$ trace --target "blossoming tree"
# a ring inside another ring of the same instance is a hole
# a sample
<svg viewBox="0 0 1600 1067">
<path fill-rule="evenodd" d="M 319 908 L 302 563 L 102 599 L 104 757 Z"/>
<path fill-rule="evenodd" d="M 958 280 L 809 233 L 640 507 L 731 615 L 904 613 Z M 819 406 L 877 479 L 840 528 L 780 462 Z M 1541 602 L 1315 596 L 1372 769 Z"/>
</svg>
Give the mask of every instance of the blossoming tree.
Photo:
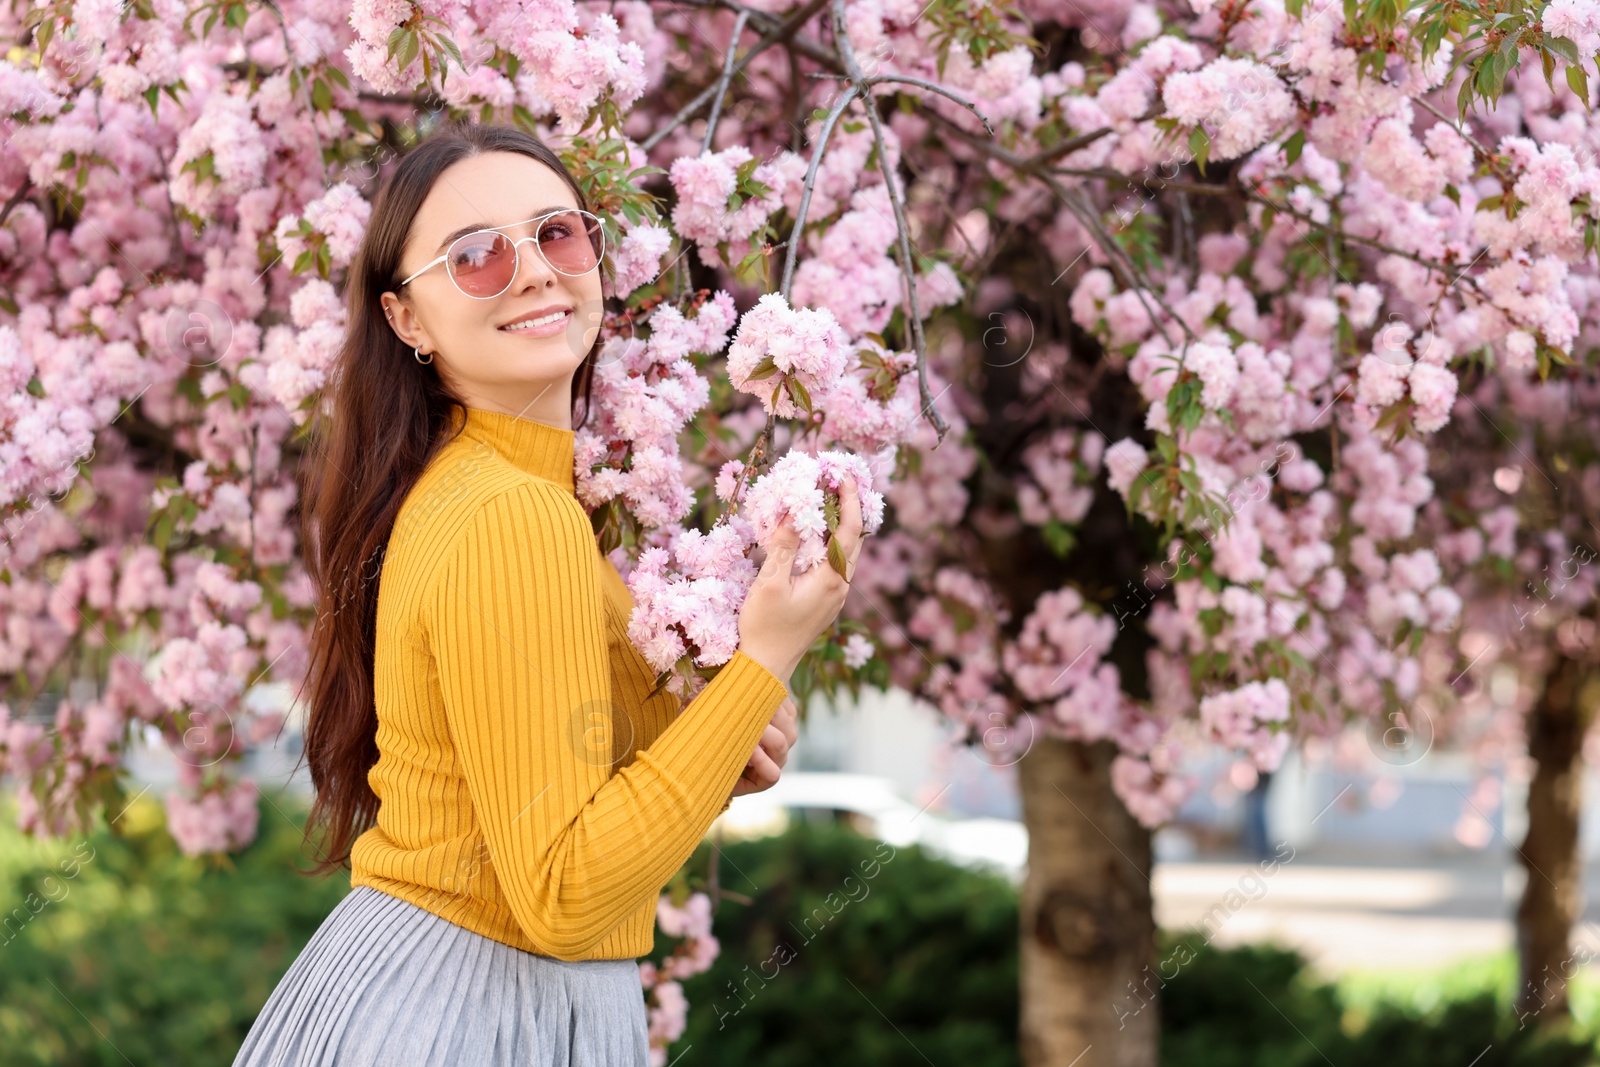
<svg viewBox="0 0 1600 1067">
<path fill-rule="evenodd" d="M 1567 982 L 1594 953 L 1591 939 L 1573 951 L 1573 931 L 1581 916 L 1579 829 L 1583 766 L 1599 757 L 1600 735 L 1591 730 L 1600 689 L 1600 648 L 1596 641 L 1596 593 L 1600 583 L 1596 528 L 1600 468 L 1596 467 L 1597 385 L 1590 376 L 1564 376 L 1543 382 L 1503 377 L 1482 366 L 1465 370 L 1455 416 L 1434 447 L 1435 496 L 1424 508 L 1424 521 L 1446 574 L 1466 602 L 1459 633 L 1431 636 L 1419 657 L 1421 682 L 1412 720 L 1399 724 L 1427 744 L 1448 743 L 1476 755 L 1482 776 L 1470 795 L 1464 795 L 1456 836 L 1469 845 L 1487 845 L 1495 834 L 1488 819 L 1501 801 L 1501 781 L 1526 788 L 1527 829 L 1515 850 L 1526 882 L 1516 916 L 1520 969 L 1516 1008 L 1523 1025 L 1568 1014 Z"/>
<path fill-rule="evenodd" d="M 0 372 L 10 384 L 0 418 L 6 694 L 0 739 L 28 829 L 65 833 L 126 805 L 121 764 L 133 728 L 159 730 L 183 771 L 166 803 L 172 832 L 190 853 L 233 850 L 255 836 L 259 794 L 237 761 L 282 725 L 245 699 L 257 681 L 299 681 L 320 599 L 298 557 L 295 480 L 343 326 L 339 290 L 383 168 L 440 120 L 518 122 L 555 144 L 619 239 L 593 417 L 577 437 L 577 493 L 636 600 L 629 636 L 685 698 L 731 653 L 752 551 L 787 513 L 803 533 L 800 565 L 843 565 L 832 545 L 841 474 L 857 476 L 870 531 L 845 617 L 795 676 L 802 694 L 896 684 L 921 696 L 994 761 L 1018 764 L 1031 849 L 1022 910 L 1023 1052 L 1029 1063 L 1071 1062 L 1091 1045 L 1121 1064 L 1155 1063 L 1156 1011 L 1126 1009 L 1128 991 L 1156 994 L 1149 836 L 1187 797 L 1181 753 L 1208 740 L 1269 771 L 1296 740 L 1417 710 L 1424 646 L 1457 630 L 1468 561 L 1429 543 L 1430 441 L 1460 410 L 1462 373 L 1507 390 L 1585 379 L 1599 207 L 1587 69 L 1600 45 L 1600 12 L 1591 0 L 1533 3 L 1498 13 L 1445 0 L 1417 9 L 1285 0 L 1126 4 L 1097 0 L 674 0 L 363 3 L 56 0 L 0 15 L 17 46 L 0 66 L 7 149 L 0 157 Z M 683 1026 L 681 978 L 714 955 L 707 897 L 663 896 L 660 929 L 686 940 L 647 980 L 657 1061 Z M 1505 516 L 1470 503 L 1448 528 L 1496 540 Z"/>
</svg>

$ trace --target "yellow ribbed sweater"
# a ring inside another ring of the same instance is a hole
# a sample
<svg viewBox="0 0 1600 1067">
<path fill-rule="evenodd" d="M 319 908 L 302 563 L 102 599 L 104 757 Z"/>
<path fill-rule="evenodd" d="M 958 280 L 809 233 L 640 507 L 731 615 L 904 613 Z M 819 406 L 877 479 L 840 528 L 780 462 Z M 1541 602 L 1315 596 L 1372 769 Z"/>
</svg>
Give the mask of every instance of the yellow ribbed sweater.
<svg viewBox="0 0 1600 1067">
<path fill-rule="evenodd" d="M 414 903 L 460 926 L 524 950 L 565 960 L 638 958 L 652 951 L 657 897 L 719 814 L 788 688 L 759 662 L 740 649 L 687 707 L 665 690 L 646 701 L 655 673 L 625 635 L 632 599 L 618 571 L 600 552 L 585 511 L 574 495 L 574 432 L 523 418 L 468 407 L 460 433 L 438 452 L 402 505 L 386 550 L 379 586 L 375 659 L 378 760 L 367 777 L 380 802 L 376 823 L 353 843 L 350 879 Z"/>
</svg>

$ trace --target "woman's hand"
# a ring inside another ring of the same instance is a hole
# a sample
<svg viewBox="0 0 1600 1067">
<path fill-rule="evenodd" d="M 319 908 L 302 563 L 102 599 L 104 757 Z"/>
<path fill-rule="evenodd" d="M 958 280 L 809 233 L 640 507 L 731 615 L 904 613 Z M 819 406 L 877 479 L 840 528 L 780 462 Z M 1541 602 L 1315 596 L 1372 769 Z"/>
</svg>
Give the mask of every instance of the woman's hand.
<svg viewBox="0 0 1600 1067">
<path fill-rule="evenodd" d="M 841 577 L 825 560 L 797 576 L 791 573 L 800 538 L 790 519 L 785 518 L 768 544 L 766 558 L 742 605 L 738 620 L 741 649 L 785 683 L 817 637 L 833 623 L 848 595 L 862 541 L 863 521 L 855 479 L 846 477 L 840 487 L 840 519 L 833 534 L 846 558 L 845 576 Z"/>
<path fill-rule="evenodd" d="M 734 788 L 730 798 L 766 790 L 778 781 L 789 751 L 797 740 L 797 707 L 791 697 L 785 697 L 764 732 L 759 744 Z"/>
</svg>

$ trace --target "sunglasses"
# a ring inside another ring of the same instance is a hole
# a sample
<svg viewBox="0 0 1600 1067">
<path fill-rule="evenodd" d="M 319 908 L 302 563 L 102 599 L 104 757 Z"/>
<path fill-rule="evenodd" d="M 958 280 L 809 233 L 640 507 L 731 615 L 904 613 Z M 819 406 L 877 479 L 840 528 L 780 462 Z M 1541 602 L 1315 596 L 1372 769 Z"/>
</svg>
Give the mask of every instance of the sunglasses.
<svg viewBox="0 0 1600 1067">
<path fill-rule="evenodd" d="M 478 230 L 453 240 L 446 252 L 400 283 L 404 285 L 442 262 L 455 285 L 464 295 L 476 299 L 488 299 L 501 295 L 509 288 L 519 269 L 519 245 L 525 241 L 533 241 L 545 262 L 558 273 L 569 276 L 580 276 L 595 268 L 604 256 L 606 246 L 602 220 L 588 212 L 576 209 L 564 209 L 522 222 L 538 222 L 534 236 L 513 239 L 502 231 L 522 223 L 512 223 L 503 228 Z"/>
</svg>

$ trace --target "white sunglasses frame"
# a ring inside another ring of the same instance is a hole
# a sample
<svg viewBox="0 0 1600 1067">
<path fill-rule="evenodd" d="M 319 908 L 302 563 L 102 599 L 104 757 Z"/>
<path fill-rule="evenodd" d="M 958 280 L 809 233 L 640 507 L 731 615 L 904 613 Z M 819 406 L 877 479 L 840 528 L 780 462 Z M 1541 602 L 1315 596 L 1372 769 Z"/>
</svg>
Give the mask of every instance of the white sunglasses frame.
<svg viewBox="0 0 1600 1067">
<path fill-rule="evenodd" d="M 477 230 L 459 237 L 438 257 L 398 284 L 403 286 L 439 264 L 447 261 L 456 243 L 481 233 L 496 233 L 511 241 L 514 259 L 512 275 L 505 288 L 490 296 L 480 297 L 466 292 L 451 274 L 452 285 L 466 297 L 480 300 L 495 299 L 510 288 L 520 270 L 520 244 L 526 241 L 533 241 L 540 257 L 551 270 L 564 277 L 581 277 L 589 271 L 575 275 L 560 271 L 551 264 L 540 246 L 537 232 L 531 236 L 516 238 L 504 231 L 511 227 L 542 220 L 562 213 L 575 211 L 598 221 L 602 247 L 591 270 L 598 268 L 605 255 L 608 245 L 605 232 L 605 221 L 592 213 L 576 208 L 563 208 L 502 226 Z"/>
</svg>

